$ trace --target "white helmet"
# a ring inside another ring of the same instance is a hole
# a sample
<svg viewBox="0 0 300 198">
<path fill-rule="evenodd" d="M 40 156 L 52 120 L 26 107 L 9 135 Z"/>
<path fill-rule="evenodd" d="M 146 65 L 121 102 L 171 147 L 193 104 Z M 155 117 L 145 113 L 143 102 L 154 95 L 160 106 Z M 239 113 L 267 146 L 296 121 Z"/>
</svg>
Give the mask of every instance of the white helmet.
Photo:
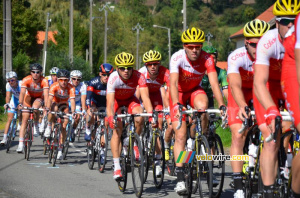
<svg viewBox="0 0 300 198">
<path fill-rule="evenodd" d="M 78 70 L 73 70 L 72 72 L 71 70 L 70 76 L 71 78 L 74 77 L 82 78 L 82 72 Z"/>
<path fill-rule="evenodd" d="M 59 69 L 60 68 L 54 67 L 50 70 L 50 75 L 56 75 Z"/>
<path fill-rule="evenodd" d="M 17 76 L 16 72 L 12 71 L 8 72 L 6 74 L 6 80 L 13 78 L 17 78 Z"/>
</svg>

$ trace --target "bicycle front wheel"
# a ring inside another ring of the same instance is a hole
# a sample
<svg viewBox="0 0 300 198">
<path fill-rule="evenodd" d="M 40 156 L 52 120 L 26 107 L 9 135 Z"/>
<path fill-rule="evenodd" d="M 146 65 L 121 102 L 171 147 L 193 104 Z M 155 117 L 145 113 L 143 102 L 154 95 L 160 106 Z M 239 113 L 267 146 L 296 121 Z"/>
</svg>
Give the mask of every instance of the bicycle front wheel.
<svg viewBox="0 0 300 198">
<path fill-rule="evenodd" d="M 198 161 L 198 168 L 197 172 L 198 178 L 198 186 L 199 194 L 201 198 L 206 197 L 212 197 L 212 161 Z M 209 146 L 209 144 L 205 136 L 202 135 L 198 141 L 197 139 L 198 143 L 197 154 L 204 155 L 205 157 L 206 153 L 208 156 L 211 155 L 211 150 Z"/>
<path fill-rule="evenodd" d="M 59 143 L 60 138 L 59 135 L 60 133 L 59 128 L 57 125 L 54 129 L 54 133 L 53 144 L 52 143 L 53 149 L 53 155 L 52 166 L 54 167 L 56 163 L 58 153 Z"/>
<path fill-rule="evenodd" d="M 144 163 L 143 150 L 142 143 L 141 143 L 139 135 L 136 134 L 136 133 L 132 133 L 130 137 L 130 151 L 131 163 L 132 179 L 134 191 L 137 197 L 141 197 L 142 196 L 144 180 Z"/>
<path fill-rule="evenodd" d="M 11 145 L 13 133 L 14 135 L 16 128 L 16 120 L 14 119 L 11 124 L 8 132 L 7 135 L 6 151 L 8 154 Z"/>
<path fill-rule="evenodd" d="M 153 175 L 154 183 L 157 189 L 160 189 L 162 185 L 164 179 L 165 163 L 165 159 L 164 144 L 164 140 L 162 135 L 155 135 L 154 142 L 153 150 L 152 155 L 152 161 Z M 155 155 L 155 148 L 157 147 L 160 146 L 160 150 L 161 152 L 160 158 L 156 157 L 160 155 Z"/>
<path fill-rule="evenodd" d="M 71 136 L 71 132 L 72 128 L 70 125 L 70 123 L 68 127 L 67 127 L 68 129 L 66 139 L 64 143 L 63 152 L 63 160 L 65 160 L 68 153 L 69 144 Z"/>
<path fill-rule="evenodd" d="M 28 162 L 29 161 L 30 153 L 30 149 L 32 144 L 33 124 L 32 122 L 28 122 L 27 126 L 27 130 L 26 131 L 24 140 L 25 142 L 25 160 L 26 158 Z"/>
<path fill-rule="evenodd" d="M 107 131 L 103 128 L 101 128 L 100 131 L 102 131 L 100 136 L 98 152 L 98 169 L 100 173 L 103 173 L 104 171 L 107 160 L 108 141 L 108 136 Z M 102 148 L 101 143 L 101 139 L 102 139 L 104 138 L 105 145 Z"/>
</svg>

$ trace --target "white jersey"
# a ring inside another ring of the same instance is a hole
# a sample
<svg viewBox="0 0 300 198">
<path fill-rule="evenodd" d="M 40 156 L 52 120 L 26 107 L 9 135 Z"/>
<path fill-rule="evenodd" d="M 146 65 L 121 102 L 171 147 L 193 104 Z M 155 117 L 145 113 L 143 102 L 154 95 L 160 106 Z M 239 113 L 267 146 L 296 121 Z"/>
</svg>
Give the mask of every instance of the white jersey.
<svg viewBox="0 0 300 198">
<path fill-rule="evenodd" d="M 253 79 L 254 75 L 253 70 L 253 61 L 247 51 L 245 47 L 241 47 L 232 52 L 229 56 L 227 61 L 228 65 L 227 75 L 231 74 L 232 73 L 236 73 L 240 74 L 242 81 L 242 85 L 243 87 L 252 88 L 253 86 Z"/>
<path fill-rule="evenodd" d="M 12 94 L 11 100 L 10 100 L 9 104 L 10 108 L 16 108 L 19 103 L 19 96 L 20 94 L 22 81 L 18 81 L 18 86 L 15 88 L 11 87 L 9 83 L 6 84 L 6 90 L 7 92 L 11 92 Z"/>
<path fill-rule="evenodd" d="M 272 80 L 280 81 L 281 77 L 281 64 L 285 53 L 285 49 L 281 42 L 280 38 L 277 27 L 276 29 L 270 30 L 262 36 L 258 43 L 256 51 L 256 59 L 255 64 L 258 65 L 265 65 L 270 66 L 269 79 Z"/>
<path fill-rule="evenodd" d="M 76 105 L 79 104 L 81 104 L 81 97 L 82 95 L 86 95 L 87 93 L 87 89 L 86 85 L 82 82 L 80 82 L 78 86 L 75 87 L 74 85 L 73 85 L 75 88 L 75 99 Z"/>
</svg>

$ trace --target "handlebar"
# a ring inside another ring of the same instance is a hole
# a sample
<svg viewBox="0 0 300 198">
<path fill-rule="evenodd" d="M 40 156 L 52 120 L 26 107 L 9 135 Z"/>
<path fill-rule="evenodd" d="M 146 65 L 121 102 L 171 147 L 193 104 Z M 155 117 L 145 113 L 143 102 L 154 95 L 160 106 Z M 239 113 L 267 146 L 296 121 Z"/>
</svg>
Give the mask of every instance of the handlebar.
<svg viewBox="0 0 300 198">
<path fill-rule="evenodd" d="M 238 131 L 239 134 L 241 134 L 249 127 L 251 116 L 248 117 L 250 118 L 246 118 L 243 116 L 244 118 L 244 122 L 243 120 L 242 126 Z M 245 111 L 247 115 L 250 113 L 250 109 L 247 105 L 245 108 Z"/>
<path fill-rule="evenodd" d="M 282 131 L 281 121 L 282 121 L 280 116 L 276 116 L 275 121 L 275 132 L 270 134 L 265 140 L 266 142 L 270 142 L 272 139 L 275 143 L 277 138 L 278 133 L 281 133 Z"/>
</svg>

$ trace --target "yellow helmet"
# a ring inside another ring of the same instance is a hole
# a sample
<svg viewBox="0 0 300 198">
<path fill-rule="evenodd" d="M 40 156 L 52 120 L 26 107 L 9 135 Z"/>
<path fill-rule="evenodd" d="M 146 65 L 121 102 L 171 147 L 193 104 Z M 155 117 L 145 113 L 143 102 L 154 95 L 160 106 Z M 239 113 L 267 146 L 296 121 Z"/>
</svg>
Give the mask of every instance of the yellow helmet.
<svg viewBox="0 0 300 198">
<path fill-rule="evenodd" d="M 116 66 L 133 66 L 135 62 L 133 55 L 129 53 L 123 52 L 119 54 L 115 57 L 115 62 Z"/>
<path fill-rule="evenodd" d="M 143 55 L 143 62 L 145 63 L 149 62 L 160 61 L 162 57 L 161 58 L 161 54 L 157 51 L 154 50 L 154 51 L 151 50 L 147 52 Z"/>
<path fill-rule="evenodd" d="M 260 37 L 270 29 L 270 25 L 264 21 L 262 20 L 256 19 L 246 23 L 246 25 L 244 27 L 243 33 L 245 37 Z"/>
<path fill-rule="evenodd" d="M 285 16 L 292 15 L 296 16 L 300 11 L 300 1 L 298 0 L 277 0 L 273 7 L 273 14 L 276 16 Z"/>
<path fill-rule="evenodd" d="M 193 27 L 190 29 L 186 29 L 188 30 L 184 31 L 181 37 L 182 42 L 185 43 L 203 43 L 205 40 L 205 36 L 204 32 L 200 29 L 195 29 L 197 28 Z"/>
</svg>

